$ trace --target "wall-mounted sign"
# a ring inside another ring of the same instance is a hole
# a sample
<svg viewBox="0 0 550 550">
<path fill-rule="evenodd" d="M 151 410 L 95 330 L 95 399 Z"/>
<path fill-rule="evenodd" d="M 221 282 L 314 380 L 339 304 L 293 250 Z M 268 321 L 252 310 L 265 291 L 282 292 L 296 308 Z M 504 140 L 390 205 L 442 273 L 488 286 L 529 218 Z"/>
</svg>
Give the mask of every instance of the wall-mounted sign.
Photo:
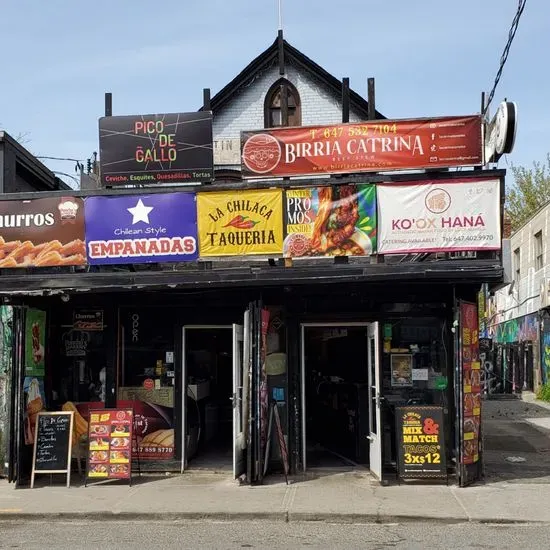
<svg viewBox="0 0 550 550">
<path fill-rule="evenodd" d="M 241 133 L 241 156 L 243 176 L 249 178 L 368 172 L 483 165 L 482 122 L 479 115 L 469 116 L 398 120 L 383 120 L 360 123 L 248 131 Z"/>
<path fill-rule="evenodd" d="M 485 134 L 485 162 L 497 162 L 502 155 L 511 153 L 514 146 L 517 129 L 517 107 L 515 102 L 509 102 L 503 101 L 499 106 L 495 115 L 491 121 L 487 126 Z"/>
<path fill-rule="evenodd" d="M 201 257 L 262 254 L 282 254 L 283 244 L 283 190 L 264 190 L 203 193 L 197 194 L 198 216 L 198 227 Z"/>
<path fill-rule="evenodd" d="M 73 313 L 73 329 L 83 331 L 102 331 L 104 327 L 103 320 L 103 310 L 75 310 Z"/>
<path fill-rule="evenodd" d="M 21 201 L 0 201 L 0 268 L 13 268 L 71 266 L 84 265 L 86 261 L 84 238 L 84 205 L 82 199 L 73 197 L 62 197 L 60 198 L 45 198 Z"/>
<path fill-rule="evenodd" d="M 99 121 L 100 147 L 100 165 L 101 181 L 104 186 L 166 184 L 207 181 L 213 179 L 212 114 L 208 112 L 158 114 L 131 116 L 102 117 Z"/>
<path fill-rule="evenodd" d="M 374 185 L 343 185 L 339 186 L 286 190 L 285 194 L 286 206 L 284 252 L 284 257 L 356 256 L 369 255 L 376 249 L 376 190 Z"/>
<path fill-rule="evenodd" d="M 500 216 L 500 181 L 496 179 L 462 179 L 460 180 L 430 181 L 407 184 L 382 184 L 377 186 L 378 218 L 378 251 L 382 254 L 404 254 L 422 252 L 456 252 L 470 250 L 499 250 L 501 245 Z"/>
<path fill-rule="evenodd" d="M 89 197 L 86 201 L 86 227 L 88 259 L 90 264 L 116 264 L 166 262 L 179 262 L 193 260 L 198 258 L 195 195 L 190 193 L 168 193 L 170 194 L 138 195 L 115 197 Z"/>
<path fill-rule="evenodd" d="M 408 406 L 395 408 L 397 441 L 398 472 L 399 478 L 447 478 L 445 438 L 443 407 L 434 406 Z"/>
<path fill-rule="evenodd" d="M 213 142 L 214 148 L 214 164 L 217 166 L 236 166 L 240 165 L 240 138 L 229 138 L 227 139 L 216 140 Z"/>
</svg>

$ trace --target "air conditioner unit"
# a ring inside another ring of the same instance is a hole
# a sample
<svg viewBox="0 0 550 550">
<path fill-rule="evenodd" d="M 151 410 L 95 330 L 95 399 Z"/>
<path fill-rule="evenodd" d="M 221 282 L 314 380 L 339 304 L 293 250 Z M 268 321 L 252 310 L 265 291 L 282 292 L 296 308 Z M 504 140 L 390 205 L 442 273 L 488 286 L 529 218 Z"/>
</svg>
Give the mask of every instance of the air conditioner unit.
<svg viewBox="0 0 550 550">
<path fill-rule="evenodd" d="M 540 300 L 541 308 L 545 308 L 550 306 L 550 278 L 542 278 L 540 285 Z"/>
</svg>

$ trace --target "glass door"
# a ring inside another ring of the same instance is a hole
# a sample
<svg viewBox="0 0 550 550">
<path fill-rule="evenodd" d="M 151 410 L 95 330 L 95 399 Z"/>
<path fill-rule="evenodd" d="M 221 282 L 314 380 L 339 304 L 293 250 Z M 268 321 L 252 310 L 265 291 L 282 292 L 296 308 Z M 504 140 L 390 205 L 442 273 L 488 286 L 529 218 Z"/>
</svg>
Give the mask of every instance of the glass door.
<svg viewBox="0 0 550 550">
<path fill-rule="evenodd" d="M 370 469 L 373 475 L 380 480 L 382 479 L 382 448 L 381 415 L 380 376 L 379 345 L 379 323 L 375 322 L 370 324 L 368 328 L 368 380 L 370 405 L 369 410 L 369 425 Z"/>
<path fill-rule="evenodd" d="M 245 425 L 246 415 L 244 408 L 245 399 L 244 390 L 244 384 L 245 376 L 244 371 L 246 363 L 244 356 L 244 337 L 245 331 L 243 326 L 235 324 L 233 326 L 233 392 L 232 396 L 233 410 L 233 476 L 236 479 L 246 472 L 246 464 L 245 455 L 246 445 L 244 425 Z"/>
</svg>

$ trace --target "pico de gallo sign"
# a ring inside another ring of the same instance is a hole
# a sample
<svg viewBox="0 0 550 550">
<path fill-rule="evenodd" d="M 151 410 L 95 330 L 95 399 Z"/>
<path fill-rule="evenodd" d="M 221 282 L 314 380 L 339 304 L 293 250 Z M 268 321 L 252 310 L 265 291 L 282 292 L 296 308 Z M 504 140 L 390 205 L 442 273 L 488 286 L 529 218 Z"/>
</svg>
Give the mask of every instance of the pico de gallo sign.
<svg viewBox="0 0 550 550">
<path fill-rule="evenodd" d="M 479 115 L 421 119 L 381 120 L 339 125 L 286 128 L 241 132 L 241 160 L 243 177 L 247 178 L 292 176 L 400 170 L 483 165 L 482 120 Z"/>
<path fill-rule="evenodd" d="M 283 190 L 265 190 L 201 193 L 197 194 L 198 224 L 198 232 L 201 257 L 240 255 L 282 254 L 283 244 Z"/>
<path fill-rule="evenodd" d="M 88 261 L 91 265 L 189 261 L 198 259 L 195 194 L 189 193 L 170 193 L 168 194 L 138 195 L 115 197 L 88 197 L 85 203 L 86 227 L 86 238 Z"/>
<path fill-rule="evenodd" d="M 101 181 L 104 186 L 126 185 L 171 184 L 175 183 L 208 181 L 213 178 L 213 158 L 212 113 L 208 112 L 157 114 L 151 115 L 104 117 L 99 120 Z"/>
<path fill-rule="evenodd" d="M 377 185 L 378 220 L 378 251 L 382 254 L 402 254 L 422 252 L 451 252 L 501 249 L 500 200 L 500 181 L 496 179 L 472 179 L 425 181 L 419 183 L 387 184 Z"/>
<path fill-rule="evenodd" d="M 434 406 L 408 406 L 396 408 L 398 471 L 400 478 L 435 478 L 447 476 L 446 462 L 445 435 L 443 423 L 444 416 L 442 407 Z"/>
</svg>

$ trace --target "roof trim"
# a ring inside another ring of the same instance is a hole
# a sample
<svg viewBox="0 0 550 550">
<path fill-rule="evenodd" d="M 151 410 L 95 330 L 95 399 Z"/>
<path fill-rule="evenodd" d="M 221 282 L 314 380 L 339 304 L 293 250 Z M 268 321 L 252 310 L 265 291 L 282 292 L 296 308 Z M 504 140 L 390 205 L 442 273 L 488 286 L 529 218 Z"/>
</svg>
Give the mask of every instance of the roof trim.
<svg viewBox="0 0 550 550">
<path fill-rule="evenodd" d="M 255 58 L 231 81 L 215 95 L 210 100 L 211 109 L 214 113 L 222 108 L 230 101 L 240 88 L 246 84 L 259 72 L 277 62 L 278 56 L 278 37 L 270 46 Z M 342 82 L 283 39 L 283 44 L 285 59 L 291 61 L 319 79 L 336 95 L 341 94 Z M 368 101 L 350 88 L 350 107 L 366 118 L 368 117 Z M 376 110 L 376 119 L 386 119 L 384 115 Z M 199 111 L 203 110 L 202 106 Z"/>
</svg>

